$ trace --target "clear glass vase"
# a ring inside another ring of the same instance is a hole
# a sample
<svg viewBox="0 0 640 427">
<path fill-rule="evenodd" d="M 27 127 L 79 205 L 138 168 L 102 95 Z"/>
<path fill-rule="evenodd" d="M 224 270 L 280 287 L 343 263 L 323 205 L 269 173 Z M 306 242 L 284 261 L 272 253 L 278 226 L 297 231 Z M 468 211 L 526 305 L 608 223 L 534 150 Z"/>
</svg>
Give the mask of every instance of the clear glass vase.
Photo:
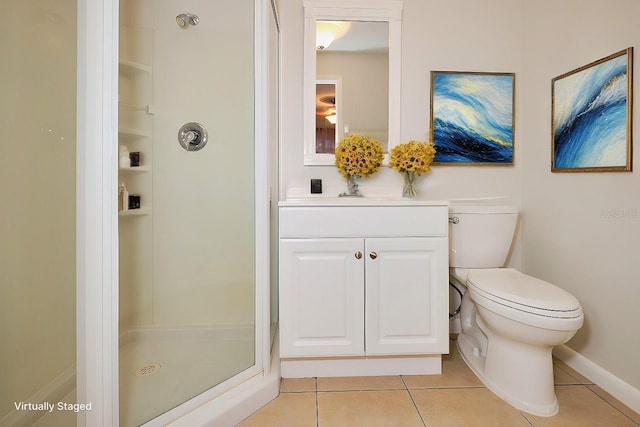
<svg viewBox="0 0 640 427">
<path fill-rule="evenodd" d="M 414 172 L 404 172 L 404 184 L 402 196 L 406 198 L 414 198 L 418 195 L 414 184 L 416 173 Z"/>
<path fill-rule="evenodd" d="M 362 197 L 361 193 L 358 186 L 358 182 L 357 182 L 360 177 L 357 175 L 352 175 L 347 177 L 347 191 L 343 193 L 339 194 L 339 197 Z"/>
</svg>

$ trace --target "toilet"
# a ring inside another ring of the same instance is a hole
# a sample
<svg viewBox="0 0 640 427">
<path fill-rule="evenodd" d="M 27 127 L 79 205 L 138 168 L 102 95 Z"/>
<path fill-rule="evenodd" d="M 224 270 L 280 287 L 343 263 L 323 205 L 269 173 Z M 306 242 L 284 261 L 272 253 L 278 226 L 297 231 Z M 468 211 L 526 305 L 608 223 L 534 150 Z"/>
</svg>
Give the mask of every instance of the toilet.
<svg viewBox="0 0 640 427">
<path fill-rule="evenodd" d="M 464 291 L 460 309 L 461 332 L 457 339 L 458 349 L 466 363 L 491 391 L 518 409 L 534 415 L 546 417 L 556 415 L 559 408 L 554 388 L 552 348 L 571 339 L 584 322 L 583 312 L 578 300 L 569 293 L 547 282 L 524 274 L 513 268 L 503 268 L 510 250 L 517 222 L 518 209 L 512 206 L 474 205 L 456 206 L 449 207 L 450 237 L 450 279 L 454 286 Z"/>
</svg>

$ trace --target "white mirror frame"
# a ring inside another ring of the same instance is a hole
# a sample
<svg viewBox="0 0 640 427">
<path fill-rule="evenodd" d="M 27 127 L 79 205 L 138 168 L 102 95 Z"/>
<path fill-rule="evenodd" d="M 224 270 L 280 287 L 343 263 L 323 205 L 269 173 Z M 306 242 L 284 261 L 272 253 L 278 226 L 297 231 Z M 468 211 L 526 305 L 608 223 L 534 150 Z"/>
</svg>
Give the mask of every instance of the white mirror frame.
<svg viewBox="0 0 640 427">
<path fill-rule="evenodd" d="M 403 0 L 304 0 L 304 68 L 303 93 L 304 165 L 335 165 L 334 154 L 315 153 L 315 129 L 316 53 L 316 21 L 323 20 L 370 21 L 389 22 L 389 89 L 388 138 L 388 151 L 400 142 L 401 72 L 401 29 Z M 389 156 L 385 155 L 385 165 Z"/>
</svg>

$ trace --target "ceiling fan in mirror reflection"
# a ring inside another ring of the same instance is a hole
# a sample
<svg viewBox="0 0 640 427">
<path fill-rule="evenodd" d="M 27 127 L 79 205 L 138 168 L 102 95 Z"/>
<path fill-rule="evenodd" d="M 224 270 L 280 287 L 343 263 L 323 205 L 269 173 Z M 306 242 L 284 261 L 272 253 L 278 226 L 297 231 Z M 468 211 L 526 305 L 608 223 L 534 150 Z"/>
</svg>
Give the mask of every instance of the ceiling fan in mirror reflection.
<svg viewBox="0 0 640 427">
<path fill-rule="evenodd" d="M 325 50 L 333 41 L 338 39 L 344 35 L 349 29 L 351 23 L 347 21 L 316 21 L 316 46 L 317 50 Z"/>
</svg>

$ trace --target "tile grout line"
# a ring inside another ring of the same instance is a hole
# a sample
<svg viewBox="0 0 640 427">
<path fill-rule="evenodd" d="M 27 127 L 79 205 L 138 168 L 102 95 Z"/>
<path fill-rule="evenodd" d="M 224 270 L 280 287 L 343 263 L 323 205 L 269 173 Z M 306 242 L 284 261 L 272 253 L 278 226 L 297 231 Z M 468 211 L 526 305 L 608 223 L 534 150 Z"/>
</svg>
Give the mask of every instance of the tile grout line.
<svg viewBox="0 0 640 427">
<path fill-rule="evenodd" d="M 556 364 L 553 360 L 553 367 L 557 368 L 565 374 L 572 378 L 576 383 L 576 385 L 596 385 L 592 380 L 588 378 L 576 371 L 572 368 L 564 363 L 560 364 Z M 575 374 L 579 374 L 577 375 L 587 380 L 588 382 L 581 381 L 583 379 L 577 378 Z M 569 369 L 565 369 L 565 367 L 568 368 Z M 554 384 L 557 385 L 559 384 Z"/>
<path fill-rule="evenodd" d="M 586 382 L 579 378 L 577 378 L 568 370 L 564 369 L 563 365 L 554 363 L 553 366 L 557 368 L 577 382 L 574 384 L 554 384 L 554 387 L 558 387 L 579 386 L 585 387 L 588 391 L 594 394 L 606 403 L 611 407 L 628 419 L 634 424 L 640 426 L 640 423 L 638 423 L 620 409 L 613 404 L 613 403 L 590 388 L 589 386 L 598 386 L 592 380 L 588 378 L 581 374 L 579 375 L 589 382 Z"/>
<path fill-rule="evenodd" d="M 423 427 L 426 427 L 426 423 L 419 409 L 418 408 L 411 391 L 408 387 L 403 376 L 401 374 L 400 376 L 401 380 L 405 387 L 405 388 L 408 393 L 414 407 L 422 423 Z"/>
<path fill-rule="evenodd" d="M 377 388 L 373 389 L 363 388 L 359 389 L 353 388 L 354 389 L 334 390 L 318 390 L 317 394 L 321 393 L 325 394 L 330 393 L 352 393 L 356 392 L 360 393 L 367 392 L 391 392 L 406 391 L 410 391 L 405 388 Z"/>
<path fill-rule="evenodd" d="M 318 377 L 314 377 L 315 391 L 315 398 L 316 418 L 316 427 L 319 427 L 319 408 L 318 389 Z"/>
<path fill-rule="evenodd" d="M 361 388 L 330 390 L 319 390 L 319 378 L 314 376 L 314 387 L 313 391 L 315 399 L 316 427 L 320 427 L 319 416 L 319 393 L 325 393 L 364 392 L 368 392 L 399 391 L 403 390 L 407 391 L 412 402 L 414 408 L 417 412 L 423 426 L 426 427 L 427 424 L 417 405 L 416 401 L 412 393 L 413 391 L 428 390 L 452 390 L 479 389 L 486 389 L 486 386 L 432 387 L 418 387 L 410 388 L 403 375 L 399 375 L 402 384 L 402 388 L 383 388 L 377 389 Z M 614 402 L 616 400 L 610 400 L 605 396 L 600 395 L 597 391 L 589 387 L 598 385 L 591 383 L 587 383 L 572 377 L 578 383 L 574 384 L 554 384 L 555 387 L 576 387 L 574 388 L 582 387 L 586 388 L 591 394 L 596 396 L 634 425 L 640 426 L 640 424 L 632 418 L 632 416 L 626 414 L 624 408 L 618 408 Z M 531 427 L 535 427 L 534 421 L 529 418 L 525 412 L 518 411 L 523 418 Z M 558 367 L 562 371 L 571 376 L 569 373 Z M 296 393 L 301 393 L 306 392 L 301 390 Z"/>
<path fill-rule="evenodd" d="M 606 403 L 611 407 L 617 411 L 626 418 L 630 420 L 633 424 L 638 425 L 640 426 L 637 422 L 636 422 L 629 416 L 621 410 L 614 405 L 614 404 L 604 397 L 600 395 L 593 390 L 587 386 L 587 384 L 582 384 L 583 388 L 584 387 L 590 392 L 595 395 Z M 594 384 L 588 384 L 590 385 L 596 385 Z"/>
<path fill-rule="evenodd" d="M 470 385 L 472 386 L 449 386 L 427 387 L 418 387 L 408 388 L 408 390 L 461 390 L 476 389 L 480 389 L 487 388 L 487 387 L 483 385 L 479 386 L 475 385 Z"/>
<path fill-rule="evenodd" d="M 535 426 L 532 420 L 529 419 L 524 411 L 518 410 L 519 413 L 530 426 L 535 427 Z"/>
</svg>

